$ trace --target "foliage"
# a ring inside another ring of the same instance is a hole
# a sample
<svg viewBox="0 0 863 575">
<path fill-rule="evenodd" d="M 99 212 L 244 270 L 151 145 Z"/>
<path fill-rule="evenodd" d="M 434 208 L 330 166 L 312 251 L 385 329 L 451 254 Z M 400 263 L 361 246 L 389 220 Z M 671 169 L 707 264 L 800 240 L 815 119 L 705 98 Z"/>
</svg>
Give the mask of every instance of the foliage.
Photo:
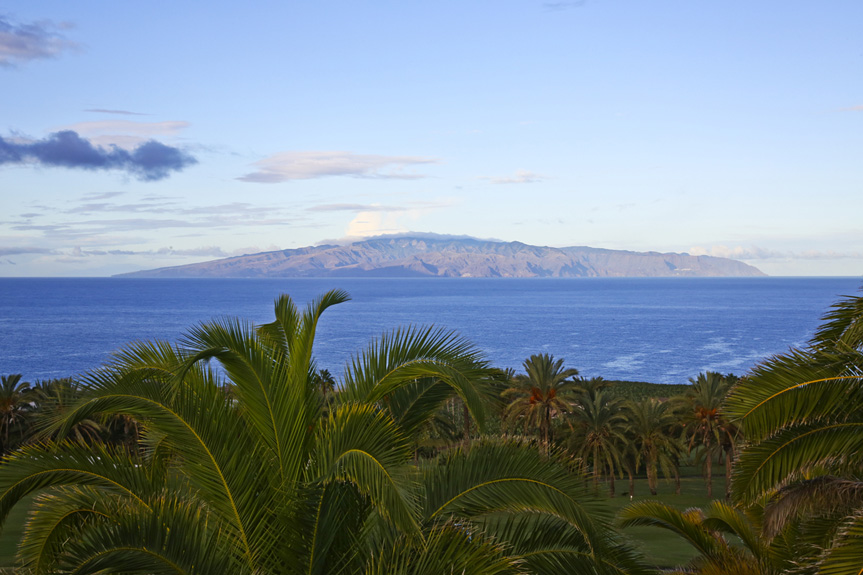
<svg viewBox="0 0 863 575">
<path fill-rule="evenodd" d="M 514 378 L 512 387 L 504 391 L 503 395 L 509 402 L 504 414 L 505 419 L 510 426 L 521 425 L 525 431 L 535 429 L 539 430 L 541 443 L 547 449 L 552 439 L 552 421 L 572 409 L 572 397 L 576 384 L 571 378 L 577 375 L 578 371 L 573 368 L 564 368 L 564 359 L 555 360 L 550 354 L 539 354 L 530 356 L 523 364 L 526 374 Z"/>
<path fill-rule="evenodd" d="M 766 536 L 790 531 L 796 535 L 798 548 L 805 554 L 800 560 L 801 571 L 836 574 L 859 573 L 863 563 L 863 448 L 863 297 L 844 298 L 825 316 L 823 324 L 807 347 L 776 356 L 758 366 L 734 388 L 728 401 L 728 415 L 741 423 L 746 438 L 735 468 L 733 490 L 735 500 L 744 504 L 765 503 Z"/>
<path fill-rule="evenodd" d="M 140 449 L 62 440 L 24 447 L 0 468 L 0 520 L 23 498 L 40 493 L 19 553 L 21 567 L 34 573 L 346 573 L 639 573 L 648 572 L 614 535 L 567 458 L 551 450 L 546 456 L 524 443 L 487 439 L 446 453 L 435 461 L 414 463 L 414 442 L 444 405 L 457 396 L 480 430 L 484 428 L 493 375 L 473 346 L 448 331 L 408 328 L 387 334 L 353 358 L 336 393 L 323 393 L 312 351 L 318 320 L 325 310 L 348 299 L 346 293 L 333 290 L 300 311 L 286 295 L 276 300 L 275 321 L 258 327 L 236 320 L 221 320 L 192 328 L 177 346 L 161 342 L 137 343 L 117 353 L 112 363 L 86 377 L 88 392 L 59 418 L 50 431 L 64 438 L 80 423 L 109 413 L 133 417 L 140 427 Z"/>
</svg>

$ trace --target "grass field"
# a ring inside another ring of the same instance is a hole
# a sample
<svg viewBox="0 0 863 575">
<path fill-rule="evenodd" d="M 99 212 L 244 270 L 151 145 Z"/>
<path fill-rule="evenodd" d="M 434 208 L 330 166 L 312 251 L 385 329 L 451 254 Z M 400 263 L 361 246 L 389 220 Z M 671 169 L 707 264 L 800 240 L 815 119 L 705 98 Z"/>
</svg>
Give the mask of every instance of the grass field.
<svg viewBox="0 0 863 575">
<path fill-rule="evenodd" d="M 620 530 L 645 556 L 649 563 L 662 567 L 672 567 L 685 564 L 696 555 L 694 549 L 680 537 L 664 529 L 649 527 L 633 527 Z M 693 507 L 703 507 L 710 503 L 706 491 L 706 485 L 697 467 L 682 468 L 681 495 L 674 495 L 674 482 L 660 479 L 657 496 L 650 496 L 646 478 L 636 478 L 635 496 L 632 501 L 657 500 L 682 510 Z M 714 466 L 713 489 L 714 498 L 724 498 L 725 488 L 724 467 Z M 618 511 L 630 503 L 629 494 L 607 499 L 608 504 Z M 618 494 L 628 489 L 628 481 L 617 481 Z"/>
</svg>

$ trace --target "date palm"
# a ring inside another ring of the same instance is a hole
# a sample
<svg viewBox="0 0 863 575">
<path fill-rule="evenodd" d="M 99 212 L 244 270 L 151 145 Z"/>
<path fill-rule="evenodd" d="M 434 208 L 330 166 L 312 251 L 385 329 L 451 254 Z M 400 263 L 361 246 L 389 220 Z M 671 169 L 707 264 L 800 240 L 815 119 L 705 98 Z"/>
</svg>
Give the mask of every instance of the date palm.
<svg viewBox="0 0 863 575">
<path fill-rule="evenodd" d="M 515 378 L 513 387 L 504 392 L 504 397 L 510 401 L 503 415 L 510 424 L 520 423 L 526 431 L 532 429 L 539 429 L 541 443 L 547 450 L 551 439 L 553 420 L 562 414 L 567 413 L 572 407 L 572 394 L 577 383 L 571 379 L 579 373 L 575 368 L 565 368 L 563 359 L 555 360 L 551 354 L 535 354 L 523 362 L 523 367 L 526 373 Z"/>
<path fill-rule="evenodd" d="M 474 348 L 452 333 L 431 329 L 398 330 L 376 341 L 351 361 L 333 402 L 328 409 L 314 382 L 317 368 L 311 352 L 318 321 L 324 310 L 348 299 L 346 293 L 333 290 L 300 311 L 286 295 L 276 301 L 274 322 L 258 327 L 235 320 L 220 320 L 191 329 L 178 345 L 140 342 L 118 353 L 111 364 L 87 377 L 90 393 L 69 410 L 56 429 L 61 436 L 79 422 L 105 412 L 131 415 L 139 422 L 142 448 L 137 454 L 124 449 L 68 442 L 27 447 L 0 467 L 0 520 L 21 499 L 38 492 L 36 506 L 18 553 L 21 567 L 35 573 L 176 573 L 241 574 L 407 573 L 418 575 L 447 572 L 494 573 L 636 573 L 644 571 L 601 521 L 562 458 L 541 456 L 519 443 L 483 442 L 466 452 L 455 450 L 434 464 L 413 465 L 412 438 L 448 400 L 456 396 L 466 405 L 481 430 L 485 424 L 483 378 L 488 369 Z"/>
<path fill-rule="evenodd" d="M 657 495 L 658 473 L 661 468 L 666 478 L 676 472 L 677 462 L 682 448 L 674 431 L 677 421 L 668 403 L 651 398 L 641 402 L 626 402 L 626 412 L 627 430 L 636 454 L 636 469 L 643 461 L 646 470 L 649 490 L 652 495 Z"/>
<path fill-rule="evenodd" d="M 570 440 L 570 450 L 585 463 L 589 462 L 592 468 L 593 484 L 595 490 L 602 475 L 609 477 L 609 493 L 614 496 L 614 475 L 621 467 L 621 448 L 625 443 L 626 417 L 622 409 L 622 400 L 611 397 L 601 388 L 586 388 L 578 393 L 575 407 L 571 409 L 569 420 L 573 430 Z"/>
<path fill-rule="evenodd" d="M 730 390 L 730 384 L 722 374 L 709 371 L 698 375 L 695 379 L 690 378 L 691 386 L 680 403 L 680 412 L 687 433 L 690 452 L 697 448 L 705 463 L 707 491 L 708 498 L 712 498 L 712 474 L 713 458 L 720 454 L 733 438 L 736 428 L 723 413 L 723 404 Z"/>
</svg>

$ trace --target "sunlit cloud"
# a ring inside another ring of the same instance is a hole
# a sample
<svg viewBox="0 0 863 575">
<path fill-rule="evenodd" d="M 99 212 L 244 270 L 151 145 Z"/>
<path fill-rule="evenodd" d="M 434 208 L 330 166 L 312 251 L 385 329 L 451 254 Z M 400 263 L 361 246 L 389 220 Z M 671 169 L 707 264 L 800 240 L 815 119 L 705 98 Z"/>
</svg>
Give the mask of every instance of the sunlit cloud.
<svg viewBox="0 0 863 575">
<path fill-rule="evenodd" d="M 426 176 L 409 171 L 414 166 L 437 163 L 437 159 L 407 156 L 390 156 L 363 154 L 339 151 L 291 151 L 277 154 L 254 163 L 256 170 L 237 179 L 245 182 L 264 183 L 274 183 L 337 176 L 385 179 L 418 179 Z"/>
<path fill-rule="evenodd" d="M 365 204 L 324 204 L 314 206 L 307 208 L 307 211 L 318 212 L 336 212 L 347 211 L 351 212 L 368 211 L 379 211 L 383 212 L 400 211 L 405 211 L 412 208 L 400 206 Z"/>
<path fill-rule="evenodd" d="M 547 179 L 547 177 L 527 170 L 517 170 L 512 176 L 494 177 L 482 177 L 494 184 L 523 184 L 536 183 Z"/>
<path fill-rule="evenodd" d="M 84 112 L 94 113 L 109 114 L 120 115 L 143 116 L 150 115 L 144 113 L 128 111 L 126 110 L 104 109 L 100 108 L 95 108 L 93 109 L 85 109 Z"/>
<path fill-rule="evenodd" d="M 67 24 L 56 25 L 48 21 L 42 21 L 30 23 L 16 23 L 0 15 L 0 67 L 8 67 L 20 63 L 24 63 L 34 60 L 52 58 L 67 50 L 75 48 L 77 44 L 66 39 L 58 30 L 71 27 Z"/>
</svg>

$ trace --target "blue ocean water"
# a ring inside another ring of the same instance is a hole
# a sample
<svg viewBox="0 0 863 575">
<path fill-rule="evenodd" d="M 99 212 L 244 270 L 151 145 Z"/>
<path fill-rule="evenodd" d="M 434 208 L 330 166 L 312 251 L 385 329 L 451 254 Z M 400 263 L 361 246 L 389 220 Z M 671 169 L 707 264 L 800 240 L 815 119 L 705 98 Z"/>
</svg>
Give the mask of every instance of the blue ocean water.
<svg viewBox="0 0 863 575">
<path fill-rule="evenodd" d="M 133 340 L 163 339 L 175 342 L 187 327 L 218 317 L 235 316 L 262 323 L 272 320 L 272 304 L 279 293 L 288 293 L 301 305 L 332 287 L 348 290 L 353 300 L 327 310 L 320 325 L 316 353 L 320 365 L 339 375 L 349 357 L 382 333 L 403 325 L 434 325 L 456 330 L 483 350 L 494 365 L 519 369 L 528 355 L 545 352 L 564 358 L 568 367 L 576 367 L 582 375 L 680 384 L 704 370 L 742 374 L 763 358 L 808 341 L 822 316 L 840 296 L 858 294 L 861 278 L 674 278 L 498 279 L 218 279 L 0 278 L 0 374 L 21 373 L 30 381 L 78 374 L 102 364 L 116 349 Z"/>
</svg>

